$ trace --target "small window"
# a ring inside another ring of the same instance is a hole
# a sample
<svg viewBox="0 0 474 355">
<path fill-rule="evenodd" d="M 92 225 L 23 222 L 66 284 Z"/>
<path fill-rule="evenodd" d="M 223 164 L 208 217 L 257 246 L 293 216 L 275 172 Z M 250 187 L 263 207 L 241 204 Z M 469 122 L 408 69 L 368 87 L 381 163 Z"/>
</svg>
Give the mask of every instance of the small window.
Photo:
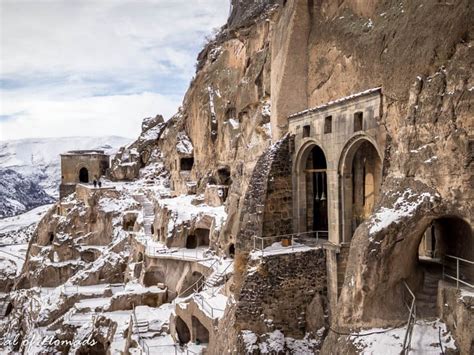
<svg viewBox="0 0 474 355">
<path fill-rule="evenodd" d="M 180 170 L 183 171 L 188 171 L 192 170 L 192 169 L 194 162 L 194 158 L 190 157 L 192 158 L 181 158 L 180 163 Z"/>
<path fill-rule="evenodd" d="M 310 125 L 307 125 L 303 126 L 303 138 L 309 137 L 310 135 Z"/>
<path fill-rule="evenodd" d="M 356 112 L 354 115 L 354 132 L 360 131 L 363 130 L 363 113 L 361 112 Z"/>
<path fill-rule="evenodd" d="M 332 133 L 332 116 L 327 116 L 325 119 L 324 128 L 324 132 L 325 134 Z"/>
</svg>

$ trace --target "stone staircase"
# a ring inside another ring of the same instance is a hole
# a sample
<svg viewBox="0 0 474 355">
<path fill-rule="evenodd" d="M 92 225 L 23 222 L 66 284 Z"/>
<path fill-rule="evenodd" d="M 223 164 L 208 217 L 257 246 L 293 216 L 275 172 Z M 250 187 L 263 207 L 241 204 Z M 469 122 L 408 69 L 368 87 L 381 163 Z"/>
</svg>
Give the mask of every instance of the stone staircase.
<svg viewBox="0 0 474 355">
<path fill-rule="evenodd" d="M 149 331 L 149 321 L 143 320 L 137 320 L 136 324 L 135 322 L 133 328 L 133 332 L 134 334 L 141 333 L 139 334 L 146 333 Z"/>
<path fill-rule="evenodd" d="M 438 283 L 442 276 L 442 265 L 434 262 L 424 262 L 422 265 L 424 272 L 424 280 L 423 287 L 415 293 L 416 299 L 416 319 L 423 319 L 437 317 L 437 299 Z"/>
<path fill-rule="evenodd" d="M 154 206 L 152 202 L 143 194 L 137 194 L 133 196 L 136 201 L 139 202 L 142 207 L 144 228 L 145 235 L 151 237 L 153 233 L 152 232 L 152 225 L 154 221 L 155 216 L 154 211 Z"/>
</svg>

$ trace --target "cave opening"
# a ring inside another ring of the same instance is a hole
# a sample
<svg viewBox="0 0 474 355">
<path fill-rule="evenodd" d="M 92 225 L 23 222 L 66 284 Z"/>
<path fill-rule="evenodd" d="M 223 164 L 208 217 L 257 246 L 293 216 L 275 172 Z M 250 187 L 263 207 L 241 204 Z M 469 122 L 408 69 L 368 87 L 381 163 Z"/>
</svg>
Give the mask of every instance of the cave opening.
<svg viewBox="0 0 474 355">
<path fill-rule="evenodd" d="M 197 246 L 197 239 L 195 235 L 188 235 L 186 241 L 186 248 L 189 249 L 195 249 Z"/>
<path fill-rule="evenodd" d="M 193 331 L 195 335 L 195 340 L 197 344 L 205 344 L 209 343 L 209 330 L 201 323 L 197 317 L 193 316 L 192 317 L 192 323 Z"/>
<path fill-rule="evenodd" d="M 228 252 L 229 256 L 233 259 L 235 256 L 235 247 L 234 243 L 232 243 L 229 245 Z"/>
<path fill-rule="evenodd" d="M 181 317 L 177 316 L 176 319 L 175 326 L 178 338 L 180 345 L 183 345 L 187 343 L 191 340 L 191 334 L 189 329 L 187 325 L 182 319 Z"/>
<path fill-rule="evenodd" d="M 417 251 L 417 258 L 416 267 L 419 277 L 416 287 L 417 311 L 422 317 L 432 317 L 437 316 L 437 308 L 438 284 L 441 279 L 459 287 L 469 287 L 474 288 L 474 243 L 471 226 L 461 218 L 453 216 L 445 216 L 433 220 L 422 234 L 420 240 Z"/>
<path fill-rule="evenodd" d="M 191 171 L 193 167 L 194 163 L 194 158 L 192 157 L 184 157 L 180 159 L 180 170 L 183 171 Z"/>
</svg>

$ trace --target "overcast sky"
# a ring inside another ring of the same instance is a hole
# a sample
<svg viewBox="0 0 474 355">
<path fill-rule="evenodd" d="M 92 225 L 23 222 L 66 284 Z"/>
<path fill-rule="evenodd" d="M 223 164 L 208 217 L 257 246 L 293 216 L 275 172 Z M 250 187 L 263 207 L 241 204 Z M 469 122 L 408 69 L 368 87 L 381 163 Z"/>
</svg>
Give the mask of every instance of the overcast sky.
<svg viewBox="0 0 474 355">
<path fill-rule="evenodd" d="M 119 135 L 132 138 L 138 136 L 142 118 L 162 114 L 167 118 L 173 114 L 181 103 L 183 95 L 195 71 L 196 56 L 205 43 L 205 37 L 211 34 L 213 29 L 226 23 L 230 0 L 0 0 L 0 140 L 24 138 L 29 137 Z"/>
</svg>

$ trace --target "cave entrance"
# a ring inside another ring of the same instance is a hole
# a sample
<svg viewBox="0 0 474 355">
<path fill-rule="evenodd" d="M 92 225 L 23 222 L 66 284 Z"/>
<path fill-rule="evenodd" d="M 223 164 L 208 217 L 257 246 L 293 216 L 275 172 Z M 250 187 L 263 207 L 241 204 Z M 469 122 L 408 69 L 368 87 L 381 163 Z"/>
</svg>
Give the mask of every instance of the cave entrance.
<svg viewBox="0 0 474 355">
<path fill-rule="evenodd" d="M 364 138 L 360 139 L 350 143 L 343 151 L 341 159 L 341 173 L 342 181 L 341 185 L 343 224 L 343 238 L 344 242 L 349 242 L 356 229 L 373 211 L 375 203 L 379 195 L 382 175 L 382 161 L 376 148 L 371 142 Z"/>
<path fill-rule="evenodd" d="M 328 191 L 327 168 L 327 164 L 324 152 L 319 146 L 314 145 L 308 152 L 304 166 L 304 173 L 306 193 L 304 194 L 306 206 L 306 215 L 305 217 L 306 231 L 328 231 Z"/>
<path fill-rule="evenodd" d="M 191 171 L 194 164 L 194 158 L 192 157 L 184 157 L 180 159 L 180 170 L 183 171 Z"/>
<path fill-rule="evenodd" d="M 192 317 L 192 324 L 193 332 L 195 336 L 195 340 L 197 344 L 208 344 L 209 342 L 209 332 L 207 328 L 201 323 L 197 317 L 193 316 Z"/>
<path fill-rule="evenodd" d="M 176 331 L 180 344 L 183 345 L 187 343 L 191 340 L 191 336 L 190 331 L 187 325 L 182 319 L 181 317 L 177 316 L 175 325 Z"/>
<path fill-rule="evenodd" d="M 229 256 L 233 259 L 235 255 L 235 246 L 232 242 L 232 245 L 231 243 L 228 249 L 228 252 Z"/>
<path fill-rule="evenodd" d="M 460 287 L 474 287 L 474 243 L 471 226 L 461 218 L 452 216 L 445 216 L 440 218 L 433 220 L 420 237 L 420 241 L 418 248 L 417 268 L 419 275 L 419 280 L 416 291 L 417 305 L 417 312 L 423 317 L 432 317 L 437 316 L 437 312 L 436 307 L 437 303 L 438 285 L 439 280 L 443 279 Z"/>
<path fill-rule="evenodd" d="M 79 170 L 79 181 L 82 183 L 89 183 L 89 173 L 87 168 L 84 167 Z"/>
<path fill-rule="evenodd" d="M 205 228 L 196 228 L 194 232 L 196 236 L 197 241 L 197 246 L 209 246 L 210 240 L 209 235 L 210 237 L 210 230 Z"/>
<path fill-rule="evenodd" d="M 195 249 L 197 246 L 197 239 L 195 235 L 188 235 L 186 241 L 186 248 L 189 249 Z"/>
</svg>

